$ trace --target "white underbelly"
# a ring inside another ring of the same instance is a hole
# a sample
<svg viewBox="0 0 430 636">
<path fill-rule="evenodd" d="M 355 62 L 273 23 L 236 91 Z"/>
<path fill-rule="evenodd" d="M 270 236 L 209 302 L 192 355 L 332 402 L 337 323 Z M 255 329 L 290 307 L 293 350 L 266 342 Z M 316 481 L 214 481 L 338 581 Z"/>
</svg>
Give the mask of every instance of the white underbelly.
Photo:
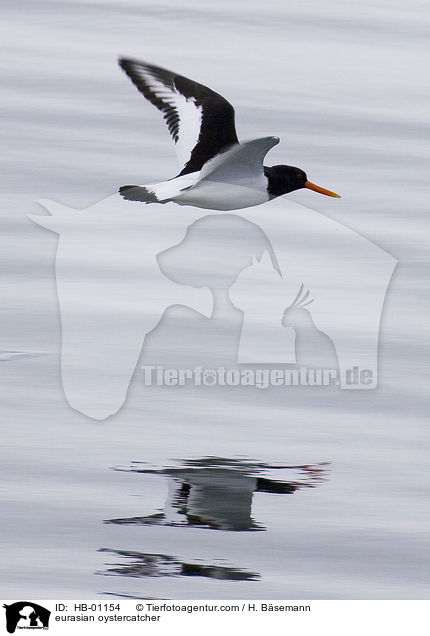
<svg viewBox="0 0 430 636">
<path fill-rule="evenodd" d="M 244 208 L 259 205 L 269 200 L 269 194 L 265 191 L 233 184 L 212 181 L 202 181 L 190 189 L 182 192 L 174 198 L 175 202 L 181 205 L 192 205 L 196 207 L 225 211 Z"/>
</svg>

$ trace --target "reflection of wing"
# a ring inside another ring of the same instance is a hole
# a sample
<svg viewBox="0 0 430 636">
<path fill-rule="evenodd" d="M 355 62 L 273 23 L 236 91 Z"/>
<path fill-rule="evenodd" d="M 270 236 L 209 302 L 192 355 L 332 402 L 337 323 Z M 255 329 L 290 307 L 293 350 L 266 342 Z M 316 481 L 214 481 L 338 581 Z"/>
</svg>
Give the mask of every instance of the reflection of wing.
<svg viewBox="0 0 430 636">
<path fill-rule="evenodd" d="M 170 133 L 175 143 L 182 169 L 180 175 L 199 171 L 207 161 L 233 144 L 238 143 L 234 121 L 234 110 L 230 103 L 221 96 L 210 89 L 189 79 L 162 68 L 134 60 L 120 59 L 119 64 L 142 94 L 162 112 Z"/>
<path fill-rule="evenodd" d="M 279 138 L 271 136 L 253 140 L 239 144 L 210 160 L 203 168 L 199 176 L 199 182 L 204 180 L 211 181 L 218 181 L 226 183 L 240 183 L 250 178 L 252 183 L 257 183 L 257 178 L 264 178 L 263 167 L 263 160 L 268 151 L 274 146 L 279 143 Z M 268 184 L 264 181 L 264 188 Z"/>
</svg>

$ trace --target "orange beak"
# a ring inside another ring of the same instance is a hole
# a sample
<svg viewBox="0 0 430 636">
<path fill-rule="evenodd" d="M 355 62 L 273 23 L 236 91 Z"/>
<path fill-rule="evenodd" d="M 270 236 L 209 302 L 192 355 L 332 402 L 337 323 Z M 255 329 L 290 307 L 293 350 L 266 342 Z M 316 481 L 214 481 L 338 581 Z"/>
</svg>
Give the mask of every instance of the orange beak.
<svg viewBox="0 0 430 636">
<path fill-rule="evenodd" d="M 314 183 L 307 181 L 306 180 L 305 187 L 319 193 L 329 196 L 337 198 L 341 198 L 340 195 L 316 185 Z"/>
</svg>

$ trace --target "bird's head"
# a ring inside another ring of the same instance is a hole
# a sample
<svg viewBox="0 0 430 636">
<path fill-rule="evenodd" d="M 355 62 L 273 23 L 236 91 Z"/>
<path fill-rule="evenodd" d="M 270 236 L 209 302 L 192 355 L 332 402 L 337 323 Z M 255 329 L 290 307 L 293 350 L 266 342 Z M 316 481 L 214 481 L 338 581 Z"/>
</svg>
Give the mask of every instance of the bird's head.
<svg viewBox="0 0 430 636">
<path fill-rule="evenodd" d="M 299 168 L 291 166 L 279 165 L 269 167 L 264 166 L 264 173 L 268 180 L 268 192 L 273 198 L 302 188 L 307 188 L 328 196 L 340 198 L 340 195 L 316 185 L 308 180 L 306 173 Z"/>
</svg>

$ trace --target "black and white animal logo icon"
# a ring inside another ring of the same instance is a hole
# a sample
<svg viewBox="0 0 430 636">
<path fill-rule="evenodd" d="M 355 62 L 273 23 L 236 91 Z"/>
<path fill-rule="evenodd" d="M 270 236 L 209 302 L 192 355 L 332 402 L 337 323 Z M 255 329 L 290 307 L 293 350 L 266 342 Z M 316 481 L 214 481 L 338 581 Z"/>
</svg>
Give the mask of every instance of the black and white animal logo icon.
<svg viewBox="0 0 430 636">
<path fill-rule="evenodd" d="M 45 608 L 32 602 L 24 601 L 20 601 L 9 605 L 5 604 L 3 606 L 6 611 L 6 626 L 8 633 L 13 634 L 18 626 L 19 630 L 24 628 L 32 629 L 48 629 L 50 616 L 51 612 Z"/>
</svg>

